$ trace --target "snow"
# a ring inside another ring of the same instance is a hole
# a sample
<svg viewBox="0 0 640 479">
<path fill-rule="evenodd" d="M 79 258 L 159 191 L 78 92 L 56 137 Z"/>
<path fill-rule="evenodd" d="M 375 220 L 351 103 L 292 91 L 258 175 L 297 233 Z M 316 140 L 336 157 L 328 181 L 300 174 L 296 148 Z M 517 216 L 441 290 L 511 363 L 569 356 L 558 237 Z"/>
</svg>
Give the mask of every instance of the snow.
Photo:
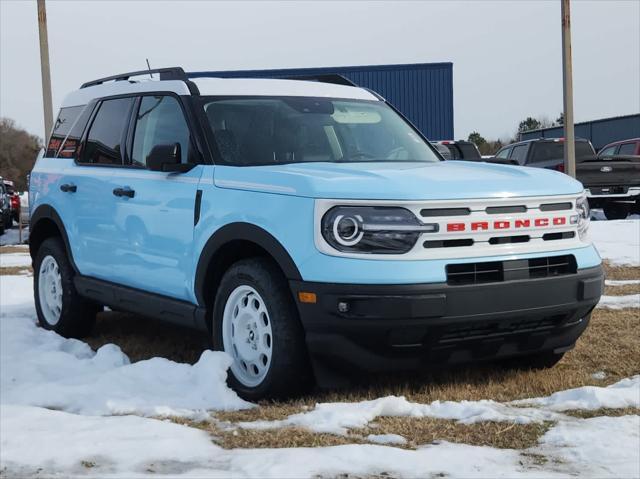
<svg viewBox="0 0 640 479">
<path fill-rule="evenodd" d="M 598 477 L 640 478 L 640 415 L 617 417 L 599 417 L 578 421 L 569 421 L 560 423 L 548 431 L 542 438 L 536 452 L 554 456 L 562 472 L 575 475 L 577 471 L 575 466 L 579 464 L 583 475 Z"/>
<path fill-rule="evenodd" d="M 395 434 L 370 434 L 365 438 L 370 442 L 381 444 L 397 444 L 402 445 L 407 443 L 407 440 L 403 436 Z"/>
<path fill-rule="evenodd" d="M 614 265 L 640 265 L 640 221 L 636 219 L 629 219 L 625 220 L 603 221 L 592 221 L 590 224 L 589 235 L 599 252 L 602 258 L 607 260 Z"/>
<path fill-rule="evenodd" d="M 251 407 L 226 385 L 226 372 L 231 360 L 227 354 L 221 352 L 205 351 L 195 365 L 177 363 L 163 358 L 155 358 L 130 364 L 128 357 L 116 345 L 108 344 L 94 352 L 86 343 L 72 339 L 66 339 L 52 332 L 36 327 L 33 306 L 31 277 L 1 276 L 0 285 L 0 363 L 2 367 L 0 378 L 0 401 L 4 404 L 16 404 L 46 407 L 86 415 L 135 414 L 148 416 L 169 415 L 197 418 L 203 417 L 208 410 L 234 410 Z"/>
<path fill-rule="evenodd" d="M 11 245 L 15 245 L 20 244 L 19 228 L 15 227 L 4 231 L 6 232 L 2 235 L 0 235 L 0 246 Z M 22 243 L 27 243 L 29 234 L 29 227 L 23 227 L 22 234 Z"/>
<path fill-rule="evenodd" d="M 574 409 L 587 409 L 640 407 L 640 375 L 606 387 L 588 386 L 558 392 L 546 398 L 538 398 L 516 401 L 506 404 L 488 400 L 455 402 L 451 401 L 435 401 L 429 404 L 421 404 L 408 401 L 405 397 L 389 396 L 373 400 L 350 403 L 339 402 L 331 403 L 319 403 L 313 410 L 292 415 L 283 420 L 244 422 L 238 424 L 247 429 L 269 429 L 293 426 L 303 427 L 318 433 L 327 433 L 346 435 L 349 429 L 362 428 L 379 416 L 428 417 L 455 420 L 466 424 L 485 421 L 508 422 L 523 424 L 553 420 L 562 420 L 567 418 L 556 412 Z"/>
<path fill-rule="evenodd" d="M 29 253 L 0 253 L 0 267 L 17 267 L 22 266 L 26 267 L 31 266 L 31 257 Z"/>
<path fill-rule="evenodd" d="M 613 408 L 640 407 L 640 374 L 631 378 L 624 379 L 607 387 L 587 386 L 557 392 L 547 397 L 520 400 L 512 402 L 513 405 L 525 405 L 542 407 L 554 411 L 562 411 L 578 409 L 585 410 L 595 410 L 603 408 Z"/>
<path fill-rule="evenodd" d="M 602 371 L 599 371 L 592 374 L 591 377 L 596 380 L 602 380 L 606 379 L 607 375 L 606 373 Z"/>
<path fill-rule="evenodd" d="M 600 300 L 597 306 L 598 308 L 613 309 L 640 308 L 640 294 L 630 294 L 632 295 L 613 296 L 603 295 Z"/>
<path fill-rule="evenodd" d="M 631 285 L 640 284 L 640 279 L 636 280 L 607 280 L 609 279 L 605 280 L 605 285 L 608 286 L 620 286 Z"/>
</svg>

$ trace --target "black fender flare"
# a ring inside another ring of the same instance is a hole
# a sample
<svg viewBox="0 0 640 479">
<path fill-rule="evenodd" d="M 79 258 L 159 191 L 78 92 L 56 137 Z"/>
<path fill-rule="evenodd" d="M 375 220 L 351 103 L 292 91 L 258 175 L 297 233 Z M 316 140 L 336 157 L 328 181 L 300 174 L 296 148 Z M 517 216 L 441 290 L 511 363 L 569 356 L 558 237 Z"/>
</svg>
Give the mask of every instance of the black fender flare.
<svg viewBox="0 0 640 479">
<path fill-rule="evenodd" d="M 39 229 L 38 225 L 43 223 L 44 220 L 52 221 L 56 226 L 61 236 L 65 246 L 69 260 L 74 270 L 79 272 L 74 261 L 66 229 L 61 217 L 53 207 L 47 204 L 37 206 L 30 218 L 30 223 L 29 246 L 32 259 L 34 259 L 37 249 L 42 241 L 41 235 L 38 233 Z"/>
<path fill-rule="evenodd" d="M 196 271 L 194 286 L 194 291 L 198 304 L 202 306 L 206 305 L 205 298 L 205 284 L 209 266 L 218 251 L 227 244 L 235 240 L 247 241 L 257 245 L 268 253 L 275 260 L 287 279 L 301 281 L 302 277 L 295 263 L 285 248 L 275 237 L 261 227 L 249 223 L 238 222 L 225 225 L 216 231 L 209 239 L 201 252 Z"/>
</svg>

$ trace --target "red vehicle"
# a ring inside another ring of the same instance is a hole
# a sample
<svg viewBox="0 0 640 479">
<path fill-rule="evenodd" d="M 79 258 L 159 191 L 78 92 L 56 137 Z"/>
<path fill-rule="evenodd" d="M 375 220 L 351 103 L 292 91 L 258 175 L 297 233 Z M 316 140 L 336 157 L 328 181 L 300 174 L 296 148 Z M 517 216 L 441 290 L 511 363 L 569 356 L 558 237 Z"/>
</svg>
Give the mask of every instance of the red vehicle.
<svg viewBox="0 0 640 479">
<path fill-rule="evenodd" d="M 632 139 L 624 140 L 607 144 L 599 151 L 598 156 L 602 157 L 606 156 L 623 155 L 640 156 L 640 138 L 636 138 Z"/>
</svg>

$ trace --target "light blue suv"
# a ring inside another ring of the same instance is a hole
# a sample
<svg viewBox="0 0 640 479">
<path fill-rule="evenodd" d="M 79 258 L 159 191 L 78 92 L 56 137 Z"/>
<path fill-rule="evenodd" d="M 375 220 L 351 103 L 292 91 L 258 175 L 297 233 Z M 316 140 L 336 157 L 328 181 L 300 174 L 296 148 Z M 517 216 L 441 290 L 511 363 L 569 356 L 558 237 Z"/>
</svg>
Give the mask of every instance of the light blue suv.
<svg viewBox="0 0 640 479">
<path fill-rule="evenodd" d="M 303 392 L 315 382 L 323 386 L 337 385 L 364 373 L 433 368 L 444 364 L 508 358 L 530 367 L 551 367 L 583 332 L 604 288 L 600 257 L 587 238 L 589 212 L 582 185 L 564 174 L 536 169 L 458 161 L 444 162 L 433 146 L 382 97 L 335 77 L 315 81 L 263 79 L 190 78 L 181 68 L 154 70 L 160 79 L 140 80 L 141 71 L 88 82 L 65 98 L 46 149 L 38 159 L 31 176 L 31 254 L 33 258 L 35 299 L 40 326 L 74 338 L 90 333 L 97 312 L 107 306 L 201 329 L 216 347 L 232 356 L 228 382 L 245 398 L 283 397 Z"/>
</svg>

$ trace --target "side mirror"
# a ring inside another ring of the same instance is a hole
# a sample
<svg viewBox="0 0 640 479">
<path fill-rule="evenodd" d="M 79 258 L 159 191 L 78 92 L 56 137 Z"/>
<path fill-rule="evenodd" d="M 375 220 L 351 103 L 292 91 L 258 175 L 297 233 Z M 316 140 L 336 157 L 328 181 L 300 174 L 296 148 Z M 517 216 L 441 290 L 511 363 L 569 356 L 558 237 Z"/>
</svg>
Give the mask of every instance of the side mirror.
<svg viewBox="0 0 640 479">
<path fill-rule="evenodd" d="M 171 172 L 186 172 L 191 170 L 196 165 L 192 164 L 185 164 L 181 163 L 181 147 L 180 143 L 176 143 L 172 144 L 163 144 L 155 145 L 147 156 L 146 161 L 147 168 L 152 171 Z"/>
</svg>

